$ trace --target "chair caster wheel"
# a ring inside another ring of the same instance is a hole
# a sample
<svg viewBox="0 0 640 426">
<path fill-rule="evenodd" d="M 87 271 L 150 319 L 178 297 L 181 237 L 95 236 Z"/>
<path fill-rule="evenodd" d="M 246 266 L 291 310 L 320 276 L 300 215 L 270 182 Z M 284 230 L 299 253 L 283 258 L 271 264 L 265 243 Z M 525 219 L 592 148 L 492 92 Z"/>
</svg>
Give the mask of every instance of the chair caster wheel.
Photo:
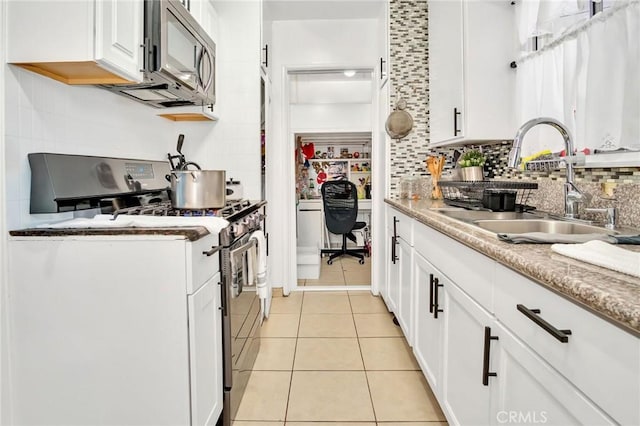
<svg viewBox="0 0 640 426">
<path fill-rule="evenodd" d="M 334 260 L 329 259 L 327 262 L 328 265 L 332 265 L 333 261 Z"/>
<path fill-rule="evenodd" d="M 359 259 L 359 264 L 362 265 L 365 263 L 364 259 Z"/>
</svg>

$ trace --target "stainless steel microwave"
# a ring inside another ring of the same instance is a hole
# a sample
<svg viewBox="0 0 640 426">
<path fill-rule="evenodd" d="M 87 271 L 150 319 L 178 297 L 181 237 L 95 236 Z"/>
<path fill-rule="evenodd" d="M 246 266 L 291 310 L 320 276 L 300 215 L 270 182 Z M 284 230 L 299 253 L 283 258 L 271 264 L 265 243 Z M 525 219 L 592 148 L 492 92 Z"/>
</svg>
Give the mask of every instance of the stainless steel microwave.
<svg viewBox="0 0 640 426">
<path fill-rule="evenodd" d="M 214 105 L 216 96 L 215 72 L 216 64 L 216 45 L 206 32 L 179 0 L 144 0 L 144 79 L 142 83 L 129 85 L 103 85 L 102 87 L 146 104 L 159 108 L 193 105 Z"/>
</svg>

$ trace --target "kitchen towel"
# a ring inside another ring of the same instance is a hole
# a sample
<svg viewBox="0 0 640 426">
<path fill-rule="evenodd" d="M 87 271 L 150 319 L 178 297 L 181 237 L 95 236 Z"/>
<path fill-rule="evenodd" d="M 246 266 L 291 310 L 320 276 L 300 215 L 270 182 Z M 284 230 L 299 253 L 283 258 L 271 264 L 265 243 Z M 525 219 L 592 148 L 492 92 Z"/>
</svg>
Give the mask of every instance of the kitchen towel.
<svg viewBox="0 0 640 426">
<path fill-rule="evenodd" d="M 611 243 L 616 243 L 617 241 L 612 237 L 606 234 L 562 234 L 538 232 L 532 232 L 528 233 L 512 234 L 503 233 L 497 234 L 498 239 L 505 242 L 517 244 L 526 243 L 524 244 L 539 243 L 543 244 L 556 243 L 583 243 L 594 240 L 599 240 Z"/>
<path fill-rule="evenodd" d="M 580 234 L 565 234 L 537 232 L 515 234 L 501 233 L 497 234 L 498 239 L 505 242 L 517 244 L 524 243 L 528 244 L 537 243 L 543 244 L 560 243 L 584 243 L 590 241 L 597 240 L 607 242 L 613 244 L 632 244 L 636 245 L 640 244 L 640 235 L 609 235 L 600 233 Z"/>
<path fill-rule="evenodd" d="M 257 280 L 256 291 L 261 302 L 262 319 L 266 319 L 269 315 L 272 292 L 271 286 L 268 284 L 267 269 L 266 241 L 264 234 L 260 229 L 251 233 L 250 240 L 254 239 L 257 243 L 257 272 L 256 270 Z"/>
<path fill-rule="evenodd" d="M 196 227 L 201 226 L 206 228 L 211 234 L 217 234 L 230 223 L 226 220 L 218 217 L 194 217 L 160 216 L 120 215 L 115 218 L 111 215 L 106 215 L 102 214 L 91 218 L 77 218 L 61 222 L 49 224 L 39 225 L 38 228 L 52 228 L 56 229 L 73 228 L 114 228 L 137 227 L 155 228 L 176 227 Z"/>
<path fill-rule="evenodd" d="M 590 241 L 582 244 L 553 244 L 550 250 L 565 256 L 630 275 L 640 278 L 640 253 L 634 252 L 618 247 L 612 245 L 602 241 Z"/>
</svg>

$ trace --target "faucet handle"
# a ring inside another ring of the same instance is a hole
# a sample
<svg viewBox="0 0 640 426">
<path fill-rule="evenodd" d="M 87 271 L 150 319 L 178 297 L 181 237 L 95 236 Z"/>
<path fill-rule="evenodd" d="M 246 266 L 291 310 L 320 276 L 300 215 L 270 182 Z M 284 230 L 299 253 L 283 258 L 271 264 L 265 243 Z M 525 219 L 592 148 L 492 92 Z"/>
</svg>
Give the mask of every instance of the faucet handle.
<svg viewBox="0 0 640 426">
<path fill-rule="evenodd" d="M 614 229 L 617 223 L 617 216 L 618 216 L 616 207 L 610 207 L 606 208 L 585 208 L 584 210 L 585 212 L 602 213 L 606 213 L 606 218 L 605 227 L 608 229 Z"/>
</svg>

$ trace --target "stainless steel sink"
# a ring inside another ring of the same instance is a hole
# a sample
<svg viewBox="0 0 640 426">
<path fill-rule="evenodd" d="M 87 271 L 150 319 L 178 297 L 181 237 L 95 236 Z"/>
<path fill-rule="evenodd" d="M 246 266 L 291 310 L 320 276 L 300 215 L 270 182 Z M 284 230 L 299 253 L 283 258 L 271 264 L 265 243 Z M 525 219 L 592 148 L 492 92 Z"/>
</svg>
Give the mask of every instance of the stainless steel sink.
<svg viewBox="0 0 640 426">
<path fill-rule="evenodd" d="M 540 216 L 531 213 L 513 212 L 498 212 L 488 211 L 466 210 L 441 210 L 437 213 L 456 219 L 469 222 L 480 220 L 519 220 L 540 218 Z"/>
<path fill-rule="evenodd" d="M 618 232 L 600 227 L 586 224 L 565 221 L 541 219 L 525 219 L 523 220 L 473 220 L 473 224 L 483 229 L 497 233 L 512 233 L 516 234 L 534 232 L 565 234 L 606 234 L 613 235 L 618 234 Z"/>
</svg>

